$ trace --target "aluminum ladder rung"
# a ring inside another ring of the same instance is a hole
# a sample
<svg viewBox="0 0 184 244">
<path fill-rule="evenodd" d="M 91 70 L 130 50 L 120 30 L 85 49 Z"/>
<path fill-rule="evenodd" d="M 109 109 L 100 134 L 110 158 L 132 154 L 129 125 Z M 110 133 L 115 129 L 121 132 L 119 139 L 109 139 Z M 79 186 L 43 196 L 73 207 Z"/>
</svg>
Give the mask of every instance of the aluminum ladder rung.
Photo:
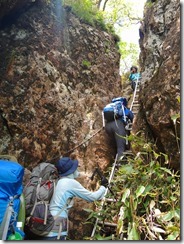
<svg viewBox="0 0 184 244">
<path fill-rule="evenodd" d="M 125 150 L 127 151 L 123 152 L 123 156 L 126 155 L 134 155 L 131 150 Z"/>
<path fill-rule="evenodd" d="M 136 115 L 139 111 L 139 109 L 135 109 L 137 110 L 133 110 L 134 115 L 136 112 Z"/>
<path fill-rule="evenodd" d="M 102 225 L 110 226 L 113 227 L 117 227 L 117 224 L 109 222 L 107 222 L 99 221 L 98 223 Z"/>
<path fill-rule="evenodd" d="M 105 201 L 108 202 L 117 202 L 117 200 L 112 198 L 105 198 Z"/>
</svg>

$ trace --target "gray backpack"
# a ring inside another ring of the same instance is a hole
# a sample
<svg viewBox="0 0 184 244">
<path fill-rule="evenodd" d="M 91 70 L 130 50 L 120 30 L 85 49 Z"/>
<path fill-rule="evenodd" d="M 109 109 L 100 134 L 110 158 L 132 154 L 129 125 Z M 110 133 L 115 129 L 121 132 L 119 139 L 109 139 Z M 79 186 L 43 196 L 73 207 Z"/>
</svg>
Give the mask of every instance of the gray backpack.
<svg viewBox="0 0 184 244">
<path fill-rule="evenodd" d="M 30 230 L 36 235 L 45 236 L 50 232 L 54 225 L 54 219 L 49 209 L 49 204 L 54 192 L 56 184 L 59 179 L 58 170 L 53 164 L 44 162 L 35 167 L 32 172 L 30 176 L 30 180 L 24 188 L 23 194 L 24 193 L 26 208 L 26 224 Z"/>
</svg>

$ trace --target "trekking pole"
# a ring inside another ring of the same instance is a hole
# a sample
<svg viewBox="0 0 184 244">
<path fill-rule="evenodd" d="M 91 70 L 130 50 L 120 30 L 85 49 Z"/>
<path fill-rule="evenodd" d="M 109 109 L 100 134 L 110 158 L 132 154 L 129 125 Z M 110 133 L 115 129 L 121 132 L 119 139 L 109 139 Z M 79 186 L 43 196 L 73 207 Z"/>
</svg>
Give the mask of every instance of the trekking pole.
<svg viewBox="0 0 184 244">
<path fill-rule="evenodd" d="M 91 180 L 93 180 L 95 175 L 98 174 L 101 180 L 102 180 L 104 176 L 103 175 L 99 168 L 97 167 L 96 167 L 91 177 L 90 176 Z M 107 186 L 109 190 L 111 193 L 115 198 L 116 200 L 116 197 L 114 193 L 110 187 L 108 186 L 110 185 Z"/>
</svg>

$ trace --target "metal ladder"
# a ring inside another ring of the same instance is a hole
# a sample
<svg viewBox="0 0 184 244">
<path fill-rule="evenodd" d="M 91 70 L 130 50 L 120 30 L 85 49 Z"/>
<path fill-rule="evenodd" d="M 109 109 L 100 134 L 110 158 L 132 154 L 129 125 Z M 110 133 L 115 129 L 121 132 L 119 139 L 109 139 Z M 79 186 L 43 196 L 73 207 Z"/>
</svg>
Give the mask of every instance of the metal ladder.
<svg viewBox="0 0 184 244">
<path fill-rule="evenodd" d="M 108 236 L 109 234 L 110 233 L 115 236 L 116 234 L 116 230 L 118 226 L 118 225 L 117 221 L 112 221 L 112 219 L 108 220 L 102 220 L 101 215 L 101 210 L 107 208 L 114 206 L 119 200 L 117 195 L 111 193 L 111 192 L 108 187 L 102 200 L 101 201 L 100 206 L 98 210 L 98 217 L 97 217 L 92 231 L 91 238 L 93 238 L 94 237 L 98 227 L 101 228 L 101 232 L 106 233 L 107 233 Z M 131 151 L 128 150 L 124 152 L 122 158 L 121 162 L 120 164 L 117 160 L 117 153 L 110 173 L 110 174 L 108 182 L 110 187 L 113 179 L 118 169 L 124 161 L 125 164 L 127 161 L 127 157 L 134 156 Z M 119 215 L 120 217 L 120 213 L 116 212 L 117 220 Z M 117 235 L 116 238 L 121 239 L 121 238 L 120 234 L 117 238 Z"/>
<path fill-rule="evenodd" d="M 137 79 L 136 82 L 135 90 L 134 90 L 132 102 L 130 108 L 130 109 L 134 114 L 134 116 L 136 116 L 138 112 L 139 105 L 138 96 L 139 98 L 140 84 L 140 79 Z"/>
<path fill-rule="evenodd" d="M 109 220 L 102 221 L 101 214 L 100 215 L 101 210 L 105 208 L 107 205 L 107 209 L 110 205 L 114 204 L 115 205 L 118 200 L 118 199 L 114 197 L 114 196 L 109 189 L 111 186 L 112 181 L 116 173 L 116 172 L 121 165 L 121 164 L 126 163 L 129 157 L 133 157 L 134 156 L 131 150 L 126 150 L 123 154 L 121 162 L 117 162 L 117 153 L 110 173 L 110 174 L 108 182 L 109 184 L 109 188 L 107 188 L 104 196 L 102 200 L 101 201 L 100 206 L 98 210 L 98 217 L 97 217 L 92 231 L 91 238 L 93 238 L 94 237 L 98 227 L 100 227 L 102 232 L 104 233 L 106 232 L 111 233 L 116 236 L 116 239 L 121 240 L 123 239 L 123 233 L 118 234 L 118 237 L 116 231 L 118 227 L 118 221 L 107 221 Z M 136 116 L 138 112 L 139 104 L 138 100 L 140 80 L 137 80 L 136 83 L 135 90 L 133 96 L 133 98 L 130 109 L 134 114 L 134 116 Z M 119 220 L 121 217 L 121 207 L 118 214 L 116 214 Z M 131 130 L 131 129 L 132 128 L 128 129 Z"/>
</svg>

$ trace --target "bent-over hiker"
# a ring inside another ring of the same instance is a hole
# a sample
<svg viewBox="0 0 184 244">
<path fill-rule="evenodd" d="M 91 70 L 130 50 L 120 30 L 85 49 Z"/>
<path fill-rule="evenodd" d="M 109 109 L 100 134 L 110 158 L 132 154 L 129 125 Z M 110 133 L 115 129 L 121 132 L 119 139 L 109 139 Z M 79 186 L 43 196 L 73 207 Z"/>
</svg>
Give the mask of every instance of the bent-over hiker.
<svg viewBox="0 0 184 244">
<path fill-rule="evenodd" d="M 52 198 L 50 204 L 50 210 L 52 215 L 55 216 L 60 212 L 59 216 L 61 217 L 62 221 L 62 229 L 59 240 L 66 240 L 68 233 L 68 213 L 69 209 L 73 206 L 73 198 L 78 197 L 83 199 L 89 202 L 91 202 L 102 199 L 105 193 L 106 187 L 108 186 L 108 182 L 106 178 L 102 179 L 100 188 L 96 191 L 93 192 L 88 190 L 79 183 L 76 179 L 79 175 L 78 167 L 79 161 L 71 157 L 63 157 L 58 160 L 55 165 L 58 170 L 60 178 L 57 184 Z M 48 235 L 37 239 L 42 240 L 58 240 L 58 232 L 60 232 L 59 227 L 61 225 L 55 225 Z"/>
<path fill-rule="evenodd" d="M 117 149 L 117 160 L 120 160 L 123 154 L 123 153 L 126 149 L 126 140 L 125 138 L 127 134 L 125 127 L 127 123 L 125 122 L 127 121 L 130 121 L 132 124 L 134 116 L 131 110 L 126 107 L 127 101 L 123 101 L 122 103 L 120 100 L 122 109 L 115 115 L 113 120 L 108 120 L 109 115 L 107 118 L 104 110 L 104 117 L 106 122 L 105 125 L 105 130 L 106 132 L 110 137 L 112 141 L 112 144 L 115 144 Z M 126 119 L 126 121 L 125 121 L 125 117 Z"/>
</svg>

